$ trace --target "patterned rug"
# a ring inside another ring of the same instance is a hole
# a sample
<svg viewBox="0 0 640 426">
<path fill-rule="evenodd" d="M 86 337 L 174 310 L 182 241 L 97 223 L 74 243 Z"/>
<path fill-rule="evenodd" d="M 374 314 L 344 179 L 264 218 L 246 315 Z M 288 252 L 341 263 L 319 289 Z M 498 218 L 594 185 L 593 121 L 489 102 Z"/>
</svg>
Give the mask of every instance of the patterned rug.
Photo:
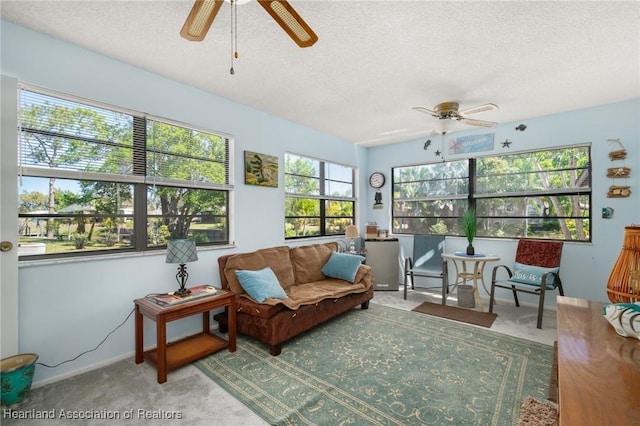
<svg viewBox="0 0 640 426">
<path fill-rule="evenodd" d="M 286 343 L 280 356 L 270 357 L 268 347 L 244 336 L 239 336 L 237 350 L 234 354 L 224 350 L 194 363 L 201 371 L 271 424 L 282 425 L 413 425 L 517 425 L 521 406 L 528 396 L 544 400 L 551 368 L 552 350 L 550 346 L 524 340 L 422 314 L 370 303 L 369 310 L 354 309 Z"/>
</svg>

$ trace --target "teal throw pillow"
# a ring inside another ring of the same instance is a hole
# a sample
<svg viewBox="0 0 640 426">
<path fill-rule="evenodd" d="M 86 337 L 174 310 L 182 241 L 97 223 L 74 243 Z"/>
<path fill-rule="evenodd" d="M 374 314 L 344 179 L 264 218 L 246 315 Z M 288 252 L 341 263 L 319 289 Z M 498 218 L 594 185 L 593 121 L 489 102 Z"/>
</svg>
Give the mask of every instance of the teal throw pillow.
<svg viewBox="0 0 640 426">
<path fill-rule="evenodd" d="M 242 270 L 236 270 L 235 273 L 241 286 L 249 295 L 253 299 L 258 303 L 262 303 L 268 298 L 286 299 L 288 297 L 279 282 L 274 272 L 269 266 L 259 271 Z"/>
<path fill-rule="evenodd" d="M 513 271 L 513 275 L 510 280 L 513 281 L 525 284 L 541 286 L 542 277 L 545 273 L 552 272 L 556 273 L 559 271 L 559 267 L 553 268 L 548 268 L 536 266 L 521 264 L 515 261 Z M 555 278 L 554 275 L 548 275 L 546 283 L 547 287 L 554 285 Z"/>
<path fill-rule="evenodd" d="M 344 253 L 332 252 L 331 256 L 328 261 L 321 270 L 324 275 L 329 277 L 341 279 L 353 283 L 354 281 L 359 267 L 365 258 L 362 256 Z"/>
</svg>

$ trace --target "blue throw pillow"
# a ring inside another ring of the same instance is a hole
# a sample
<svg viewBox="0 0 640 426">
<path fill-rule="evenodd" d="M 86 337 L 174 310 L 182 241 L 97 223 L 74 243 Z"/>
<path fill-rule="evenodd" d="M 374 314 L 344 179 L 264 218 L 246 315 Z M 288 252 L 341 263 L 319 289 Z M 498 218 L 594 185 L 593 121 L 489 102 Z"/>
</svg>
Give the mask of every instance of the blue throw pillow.
<svg viewBox="0 0 640 426">
<path fill-rule="evenodd" d="M 321 270 L 324 275 L 329 277 L 342 279 L 353 283 L 357 272 L 364 259 L 363 256 L 356 255 L 336 252 L 332 252 L 331 257 Z"/>
<path fill-rule="evenodd" d="M 525 284 L 541 286 L 542 277 L 545 273 L 552 272 L 556 273 L 559 271 L 559 267 L 553 268 L 548 268 L 536 266 L 521 264 L 515 261 L 513 271 L 513 275 L 510 280 L 513 281 Z M 546 283 L 547 287 L 554 285 L 555 278 L 554 275 L 548 275 Z"/>
<path fill-rule="evenodd" d="M 249 295 L 253 299 L 257 302 L 261 303 L 268 298 L 286 299 L 288 297 L 279 282 L 274 272 L 269 266 L 259 271 L 242 270 L 236 270 L 235 273 L 241 286 Z"/>
</svg>

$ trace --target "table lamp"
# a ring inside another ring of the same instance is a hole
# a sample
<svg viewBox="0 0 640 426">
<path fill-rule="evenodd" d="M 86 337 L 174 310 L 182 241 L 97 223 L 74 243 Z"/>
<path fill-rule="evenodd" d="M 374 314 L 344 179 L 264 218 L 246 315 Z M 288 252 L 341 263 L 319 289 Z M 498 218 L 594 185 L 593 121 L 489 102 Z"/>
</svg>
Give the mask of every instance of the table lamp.
<svg viewBox="0 0 640 426">
<path fill-rule="evenodd" d="M 186 296 L 191 293 L 185 286 L 188 276 L 185 263 L 193 262 L 198 260 L 195 241 L 187 239 L 175 239 L 169 241 L 167 245 L 167 252 L 166 263 L 170 263 L 179 264 L 178 271 L 176 275 L 176 279 L 180 285 L 179 289 L 174 292 L 175 295 L 182 297 Z"/>
<path fill-rule="evenodd" d="M 350 239 L 350 243 L 349 250 L 350 253 L 356 253 L 354 239 L 359 237 L 359 233 L 357 227 L 354 225 L 347 225 L 345 231 L 345 237 Z"/>
</svg>

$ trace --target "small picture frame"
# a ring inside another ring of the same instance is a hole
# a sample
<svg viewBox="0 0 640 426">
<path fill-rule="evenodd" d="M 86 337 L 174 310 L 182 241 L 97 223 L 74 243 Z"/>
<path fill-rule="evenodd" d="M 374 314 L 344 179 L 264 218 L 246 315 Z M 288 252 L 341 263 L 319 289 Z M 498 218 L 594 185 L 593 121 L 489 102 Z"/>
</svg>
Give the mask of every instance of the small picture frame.
<svg viewBox="0 0 640 426">
<path fill-rule="evenodd" d="M 244 151 L 245 184 L 277 188 L 278 186 L 278 158 L 279 157 L 250 151 Z"/>
</svg>

